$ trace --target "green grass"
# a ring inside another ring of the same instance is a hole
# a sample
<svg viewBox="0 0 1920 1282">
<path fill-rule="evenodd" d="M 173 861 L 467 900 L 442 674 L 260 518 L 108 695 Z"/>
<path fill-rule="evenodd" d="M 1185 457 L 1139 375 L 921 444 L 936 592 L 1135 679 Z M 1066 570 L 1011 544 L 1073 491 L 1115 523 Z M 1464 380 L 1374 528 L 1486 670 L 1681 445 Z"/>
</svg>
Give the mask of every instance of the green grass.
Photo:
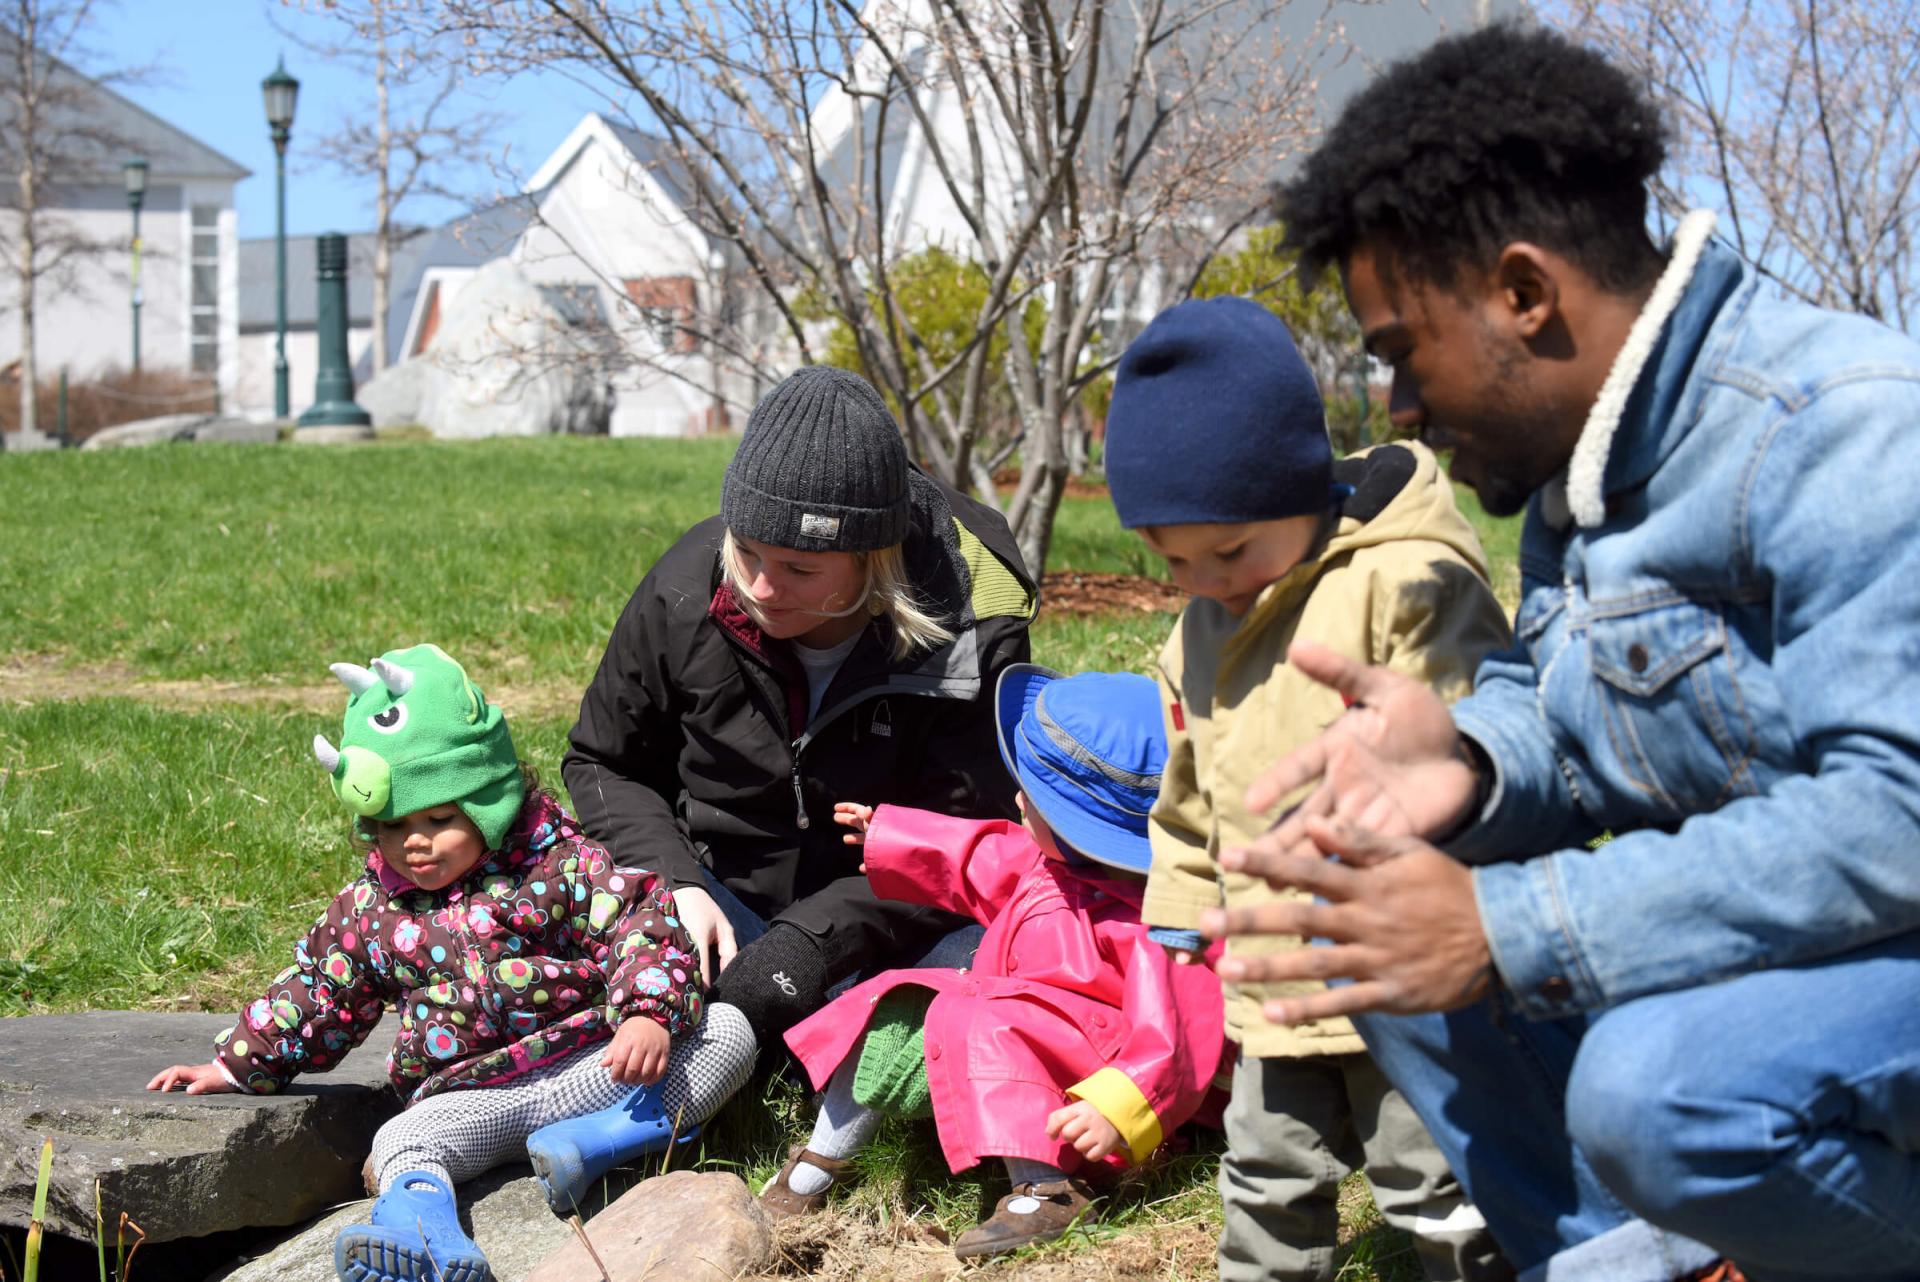
<svg viewBox="0 0 1920 1282">
<path fill-rule="evenodd" d="M 338 717 L 276 700 L 276 689 L 326 684 L 325 662 L 431 638 L 462 657 L 490 687 L 540 686 L 567 699 L 591 677 L 613 620 L 647 565 L 689 525 L 714 512 L 731 440 L 629 441 L 553 438 L 458 443 L 400 439 L 363 447 L 198 447 L 6 456 L 0 468 L 0 665 L 15 665 L 0 693 L 0 1016 L 97 1008 L 234 1010 L 286 962 L 291 942 L 357 866 L 345 823 L 305 745 Z M 996 1171 L 949 1176 L 925 1126 L 888 1126 L 863 1163 L 867 1176 L 846 1198 L 847 1213 L 870 1221 L 921 1213 L 957 1235 L 1000 1195 Z M 702 1144 L 705 1161 L 764 1183 L 812 1119 L 804 1091 L 777 1077 L 718 1121 Z M 1034 659 L 1061 669 L 1151 670 L 1172 615 L 1078 616 L 1043 613 L 1033 629 Z M 1203 1148 L 1123 1185 L 1091 1239 L 1218 1214 L 1210 1183 L 1213 1153 Z M 1049 568 L 1164 576 L 1164 571 L 1098 496 L 1063 503 Z M 514 717 L 520 750 L 554 783 L 570 717 L 558 697 Z M 1399 1282 L 1405 1242 L 1359 1216 L 1346 1277 Z M 1511 605 L 1516 523 L 1490 521 L 1463 495 Z"/>
</svg>

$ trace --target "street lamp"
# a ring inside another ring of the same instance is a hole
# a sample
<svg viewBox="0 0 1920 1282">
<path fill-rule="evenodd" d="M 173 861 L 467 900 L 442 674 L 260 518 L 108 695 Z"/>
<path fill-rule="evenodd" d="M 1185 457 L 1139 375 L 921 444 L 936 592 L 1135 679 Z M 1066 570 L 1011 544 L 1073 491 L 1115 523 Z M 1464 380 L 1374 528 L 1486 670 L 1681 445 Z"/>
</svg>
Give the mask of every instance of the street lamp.
<svg viewBox="0 0 1920 1282">
<path fill-rule="evenodd" d="M 275 69 L 262 83 L 264 105 L 276 154 L 276 312 L 275 411 L 277 419 L 289 417 L 288 367 L 285 352 L 286 320 L 285 159 L 300 83 L 286 72 L 282 57 Z"/>
<path fill-rule="evenodd" d="M 131 315 L 132 369 L 137 374 L 141 368 L 140 311 L 142 300 L 140 274 L 142 244 L 140 234 L 140 214 L 147 185 L 149 165 L 145 158 L 136 156 L 124 162 L 123 167 L 126 194 L 132 217 Z"/>
</svg>

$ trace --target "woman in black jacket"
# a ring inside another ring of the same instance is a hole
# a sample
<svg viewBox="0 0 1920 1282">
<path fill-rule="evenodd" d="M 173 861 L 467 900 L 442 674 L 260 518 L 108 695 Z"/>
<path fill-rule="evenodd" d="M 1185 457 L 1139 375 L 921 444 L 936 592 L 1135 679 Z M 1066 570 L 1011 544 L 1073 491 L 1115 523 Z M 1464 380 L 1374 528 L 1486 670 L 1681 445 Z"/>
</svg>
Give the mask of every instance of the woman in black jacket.
<svg viewBox="0 0 1920 1282">
<path fill-rule="evenodd" d="M 889 802 L 973 817 L 1013 816 L 1011 783 L 998 757 L 991 704 L 996 677 L 1009 664 L 1025 661 L 1037 594 L 1001 517 L 911 466 L 896 423 L 875 389 L 854 373 L 807 366 L 783 382 L 756 406 L 724 481 L 721 515 L 696 525 L 653 565 L 619 618 L 572 733 L 562 773 L 583 826 L 625 863 L 664 873 L 719 1000 L 743 1010 L 763 1047 L 823 1003 L 829 987 L 855 973 L 914 963 L 963 919 L 876 898 L 831 816 L 835 801 Z"/>
</svg>

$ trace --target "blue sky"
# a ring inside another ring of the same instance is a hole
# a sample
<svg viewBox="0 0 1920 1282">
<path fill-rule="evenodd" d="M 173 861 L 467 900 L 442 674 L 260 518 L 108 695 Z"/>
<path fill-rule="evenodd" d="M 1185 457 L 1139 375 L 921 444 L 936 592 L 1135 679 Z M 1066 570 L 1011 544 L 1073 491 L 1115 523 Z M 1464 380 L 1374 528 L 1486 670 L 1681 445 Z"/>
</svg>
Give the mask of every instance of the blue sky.
<svg viewBox="0 0 1920 1282">
<path fill-rule="evenodd" d="M 332 66 L 277 32 L 274 25 L 323 39 L 335 26 L 325 18 L 270 0 L 123 0 L 117 8 L 102 10 L 85 43 L 96 56 L 82 63 L 86 70 L 151 65 L 155 74 L 121 93 L 253 171 L 235 190 L 241 237 L 271 236 L 274 222 L 274 159 L 259 86 L 282 53 L 301 88 L 288 159 L 288 231 L 295 234 L 370 229 L 373 224 L 373 184 L 348 180 L 302 148 L 339 123 L 351 109 L 372 103 L 372 82 L 345 66 Z M 463 101 L 503 117 L 485 156 L 475 156 L 446 176 L 447 183 L 485 196 L 505 186 L 489 159 L 502 156 L 522 176 L 538 165 L 587 111 L 603 106 L 597 95 L 557 74 L 471 84 Z M 416 206 L 415 218 L 438 221 L 457 211 L 443 201 Z"/>
</svg>

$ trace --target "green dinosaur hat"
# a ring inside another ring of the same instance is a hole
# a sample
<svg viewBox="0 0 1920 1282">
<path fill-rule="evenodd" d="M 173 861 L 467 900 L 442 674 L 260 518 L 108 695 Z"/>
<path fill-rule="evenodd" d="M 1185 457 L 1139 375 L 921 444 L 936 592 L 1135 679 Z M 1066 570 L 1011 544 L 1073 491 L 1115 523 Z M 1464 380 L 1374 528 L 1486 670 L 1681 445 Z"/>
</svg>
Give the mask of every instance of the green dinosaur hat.
<svg viewBox="0 0 1920 1282">
<path fill-rule="evenodd" d="M 432 643 L 386 653 L 367 668 L 339 662 L 329 668 L 350 691 L 339 749 L 317 735 L 313 744 L 315 756 L 329 773 L 334 792 L 361 820 L 393 820 L 429 807 L 455 802 L 480 831 L 490 850 L 497 850 L 524 801 L 524 787 L 514 746 L 504 716 L 471 681 L 459 663 Z"/>
</svg>

